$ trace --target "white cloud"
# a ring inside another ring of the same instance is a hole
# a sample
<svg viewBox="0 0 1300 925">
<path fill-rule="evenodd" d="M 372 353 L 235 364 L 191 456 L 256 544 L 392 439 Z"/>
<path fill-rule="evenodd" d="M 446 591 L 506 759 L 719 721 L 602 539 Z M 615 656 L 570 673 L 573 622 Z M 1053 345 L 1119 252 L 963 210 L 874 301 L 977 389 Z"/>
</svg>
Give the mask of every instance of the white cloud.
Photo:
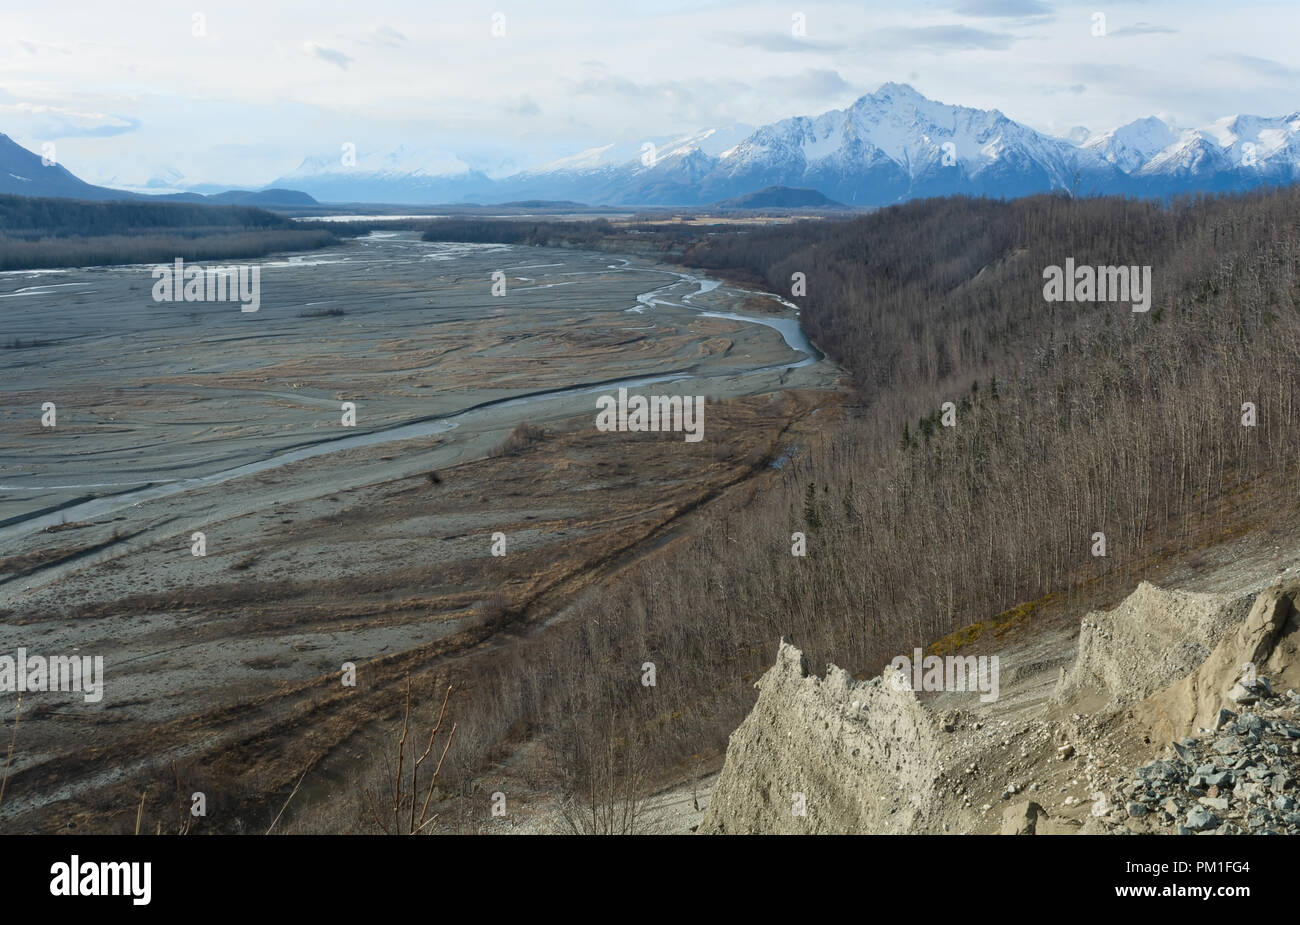
<svg viewBox="0 0 1300 925">
<path fill-rule="evenodd" d="M 45 4 L 6 4 L 0 16 L 0 101 L 37 108 L 0 110 L 0 130 L 25 143 L 59 135 L 61 161 L 88 179 L 141 174 L 150 165 L 164 164 L 195 180 L 254 186 L 293 169 L 305 156 L 352 140 L 369 150 L 392 150 L 404 144 L 449 150 L 475 167 L 536 164 L 614 141 L 681 134 L 716 125 L 764 123 L 835 107 L 890 80 L 911 81 L 921 92 L 944 101 L 995 109 L 1043 130 L 1087 124 L 1099 130 L 1162 110 L 1176 114 L 1184 124 L 1199 124 L 1229 112 L 1285 113 L 1296 109 L 1290 40 L 1300 29 L 1300 4 L 1261 0 L 1231 5 L 1165 0 L 1107 5 L 1111 36 L 1091 35 L 1091 0 L 958 0 L 933 4 L 886 0 L 861 5 L 801 0 L 805 34 L 796 35 L 788 2 L 692 2 L 611 4 L 604 0 L 552 0 L 508 8 L 505 37 L 491 36 L 492 2 L 438 5 L 412 0 L 323 5 L 315 0 L 228 0 L 207 10 L 205 35 L 194 36 L 190 12 L 164 0 L 133 0 L 128 4 L 78 4 L 74 15 L 52 0 Z"/>
<path fill-rule="evenodd" d="M 335 65 L 345 70 L 354 59 L 340 51 L 323 46 L 313 41 L 307 41 L 303 43 L 304 52 Z"/>
</svg>

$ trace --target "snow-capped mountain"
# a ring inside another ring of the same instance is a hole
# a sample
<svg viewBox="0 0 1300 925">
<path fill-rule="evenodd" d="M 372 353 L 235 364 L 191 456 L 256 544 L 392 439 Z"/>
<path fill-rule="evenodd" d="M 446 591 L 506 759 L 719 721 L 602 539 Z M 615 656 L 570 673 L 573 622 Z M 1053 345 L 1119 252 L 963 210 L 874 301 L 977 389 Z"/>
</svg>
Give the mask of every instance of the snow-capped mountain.
<svg viewBox="0 0 1300 925">
<path fill-rule="evenodd" d="M 372 172 L 361 161 L 350 171 L 339 168 L 336 157 L 307 159 L 298 170 L 272 183 L 302 189 L 321 199 L 340 201 L 382 197 L 388 202 L 497 201 L 528 199 L 570 200 L 602 205 L 704 205 L 774 186 L 813 189 L 834 200 L 856 206 L 874 206 L 916 197 L 958 193 L 1008 197 L 1055 189 L 1076 189 L 1082 193 L 1117 191 L 1125 187 L 1124 171 L 1092 150 L 1035 131 L 995 111 L 936 103 L 905 84 L 889 83 L 846 108 L 811 117 L 795 117 L 753 130 L 740 125 L 636 143 L 599 145 L 502 179 L 491 180 L 458 164 L 456 173 L 424 165 L 406 175 L 394 165 Z"/>
<path fill-rule="evenodd" d="M 1082 147 L 1095 153 L 1127 174 L 1137 171 L 1150 161 L 1154 156 L 1174 142 L 1178 136 L 1167 123 L 1155 117 L 1147 117 L 1129 123 L 1083 141 Z"/>
<path fill-rule="evenodd" d="M 1101 189 L 1122 179 L 1114 168 L 1093 153 L 1010 120 L 999 111 L 948 105 L 928 99 L 907 85 L 889 83 L 843 110 L 833 110 L 814 118 L 796 117 L 766 126 L 719 159 L 718 167 L 705 178 L 705 201 L 773 185 L 813 188 L 833 199 L 853 205 L 878 205 L 909 198 L 956 193 L 1014 196 L 1055 188 Z"/>
<path fill-rule="evenodd" d="M 1300 180 L 1300 112 L 1273 118 L 1245 115 L 1225 117 L 1202 128 L 1186 130 L 1133 173 L 1153 192 L 1199 189 L 1213 191 L 1246 189 L 1263 184 L 1290 184 Z"/>
<path fill-rule="evenodd" d="M 1274 118 L 1245 115 L 1228 116 L 1201 128 L 1178 130 L 1154 117 L 1138 120 L 1087 140 L 1084 145 L 1124 171 L 1129 177 L 1131 190 L 1144 195 L 1161 195 L 1189 191 L 1228 191 L 1248 189 L 1263 184 L 1288 184 L 1300 181 L 1300 112 Z"/>
<path fill-rule="evenodd" d="M 568 171 L 582 172 L 622 167 L 634 162 L 647 166 L 657 162 L 684 157 L 696 150 L 715 158 L 753 133 L 753 126 L 733 125 L 722 128 L 711 128 L 683 135 L 661 137 L 629 143 L 612 143 L 587 149 L 570 156 L 557 159 L 522 173 L 536 176 Z"/>
<path fill-rule="evenodd" d="M 529 199 L 572 200 L 590 203 L 680 204 L 697 202 L 699 182 L 717 166 L 719 157 L 752 134 L 752 126 L 733 125 L 676 136 L 659 137 L 632 143 L 614 143 L 588 149 L 497 181 L 491 197 L 497 201 Z"/>
<path fill-rule="evenodd" d="M 906 84 L 888 83 L 843 109 L 785 119 L 759 128 L 737 125 L 651 139 L 597 145 L 507 176 L 490 176 L 446 149 L 405 146 L 386 153 L 347 147 L 305 158 L 295 170 L 272 181 L 267 187 L 301 190 L 322 201 L 415 204 L 555 200 L 617 206 L 699 206 L 746 196 L 773 187 L 812 191 L 849 206 L 877 206 L 923 196 L 966 194 L 1006 198 L 1053 190 L 1160 197 L 1188 191 L 1237 191 L 1262 185 L 1300 183 L 1300 112 L 1278 117 L 1231 115 L 1200 128 L 1180 129 L 1157 117 L 1142 118 L 1097 135 L 1077 126 L 1063 138 L 1046 135 L 994 111 L 932 101 Z M 68 189 L 45 195 L 119 196 L 123 193 L 90 187 L 60 168 L 36 169 L 29 151 L 22 159 L 10 149 L 14 168 L 0 172 L 0 191 Z M 145 187 L 151 192 L 182 188 L 192 191 L 176 169 L 154 169 Z M 5 138 L 0 135 L 0 162 L 5 162 Z"/>
<path fill-rule="evenodd" d="M 501 179 L 490 179 L 447 153 L 402 149 L 383 158 L 361 158 L 355 167 L 342 167 L 337 155 L 309 158 L 294 172 L 272 183 L 304 190 L 324 200 L 420 203 L 465 201 L 564 200 L 603 205 L 705 205 L 772 187 L 810 189 L 852 206 L 876 206 L 923 196 L 962 194 L 1011 197 L 1053 190 L 1072 190 L 1080 194 L 1166 195 L 1191 190 L 1241 190 L 1265 183 L 1288 183 L 1300 180 L 1300 114 L 1276 118 L 1231 116 L 1200 129 L 1180 131 L 1155 116 L 1141 119 L 1096 135 L 1076 126 L 1065 139 L 1045 135 L 1000 113 L 933 101 L 906 84 L 888 83 L 843 109 L 785 119 L 759 128 L 732 126 L 642 142 L 598 145 Z"/>
</svg>

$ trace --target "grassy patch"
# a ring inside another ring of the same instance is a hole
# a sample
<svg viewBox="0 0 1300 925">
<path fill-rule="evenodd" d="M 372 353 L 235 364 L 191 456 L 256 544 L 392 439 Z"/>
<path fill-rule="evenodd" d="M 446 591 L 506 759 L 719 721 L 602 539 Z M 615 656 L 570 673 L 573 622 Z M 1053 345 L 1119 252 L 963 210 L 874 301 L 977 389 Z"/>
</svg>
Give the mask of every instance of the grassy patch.
<svg viewBox="0 0 1300 925">
<path fill-rule="evenodd" d="M 1057 593 L 1050 593 L 1036 600 L 1022 603 L 986 620 L 970 624 L 960 628 L 932 643 L 926 651 L 928 655 L 943 656 L 954 653 L 978 640 L 988 632 L 1000 638 L 1012 629 L 1024 623 L 1031 615 L 1057 599 Z"/>
</svg>

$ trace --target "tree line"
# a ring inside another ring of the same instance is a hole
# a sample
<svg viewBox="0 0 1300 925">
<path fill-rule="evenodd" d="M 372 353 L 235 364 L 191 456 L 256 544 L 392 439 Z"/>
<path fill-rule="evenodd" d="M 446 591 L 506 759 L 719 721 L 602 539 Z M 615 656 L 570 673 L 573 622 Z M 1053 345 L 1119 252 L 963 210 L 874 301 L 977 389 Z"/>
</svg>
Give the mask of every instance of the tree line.
<svg viewBox="0 0 1300 925">
<path fill-rule="evenodd" d="M 157 262 L 184 259 L 249 259 L 277 251 L 318 249 L 370 231 L 372 227 L 364 221 L 353 223 L 299 222 L 260 208 L 189 203 L 95 202 L 65 199 L 0 195 L 0 270 L 9 270 Z"/>
</svg>

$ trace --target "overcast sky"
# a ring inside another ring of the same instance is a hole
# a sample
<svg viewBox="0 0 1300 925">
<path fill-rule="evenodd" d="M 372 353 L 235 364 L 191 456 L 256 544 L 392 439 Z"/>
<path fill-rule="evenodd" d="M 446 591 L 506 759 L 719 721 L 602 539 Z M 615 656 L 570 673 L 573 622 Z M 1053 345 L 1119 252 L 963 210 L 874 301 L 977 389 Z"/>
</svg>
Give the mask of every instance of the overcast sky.
<svg viewBox="0 0 1300 925">
<path fill-rule="evenodd" d="M 939 101 L 1000 110 L 1010 117 L 1055 135 L 1081 124 L 1095 132 L 1152 113 L 1189 127 L 1235 112 L 1280 116 L 1300 109 L 1300 2 L 1052 2 L 1048 0 L 971 0 L 754 3 L 664 0 L 434 2 L 430 0 L 149 0 L 4 2 L 0 12 L 0 130 L 31 150 L 55 141 L 59 161 L 87 181 L 131 186 L 168 167 L 191 181 L 258 186 L 292 170 L 309 154 L 337 154 L 343 142 L 356 143 L 359 158 L 405 145 L 427 149 L 430 164 L 450 169 L 460 162 L 498 175 L 611 141 L 627 142 L 737 123 L 756 125 L 844 106 L 887 81 L 906 82 Z M 1105 36 L 1093 35 L 1097 12 L 1105 14 Z M 805 35 L 795 35 L 795 14 L 802 14 Z"/>
</svg>

